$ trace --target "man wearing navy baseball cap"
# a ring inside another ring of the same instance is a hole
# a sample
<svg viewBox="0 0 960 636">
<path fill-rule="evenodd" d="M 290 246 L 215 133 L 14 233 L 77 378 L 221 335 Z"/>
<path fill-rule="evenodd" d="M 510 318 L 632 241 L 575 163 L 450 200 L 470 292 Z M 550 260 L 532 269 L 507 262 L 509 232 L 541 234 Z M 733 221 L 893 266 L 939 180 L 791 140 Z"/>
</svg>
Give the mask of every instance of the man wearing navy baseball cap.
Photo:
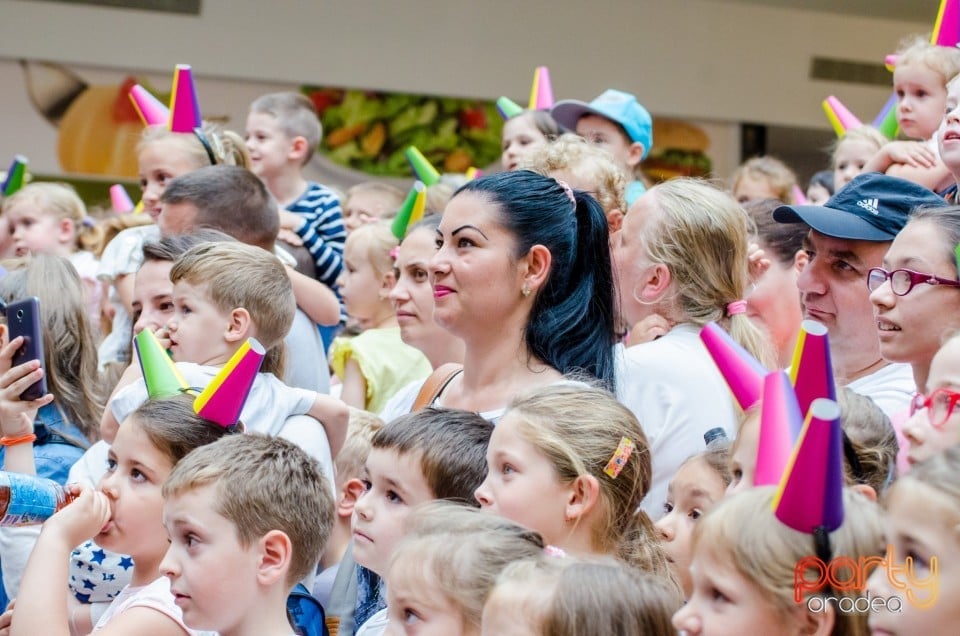
<svg viewBox="0 0 960 636">
<path fill-rule="evenodd" d="M 912 212 L 921 207 L 942 207 L 947 203 L 933 192 L 913 182 L 873 172 L 859 175 L 821 206 L 801 205 L 781 206 L 774 210 L 774 220 L 784 223 L 804 223 L 811 228 L 804 242 L 807 260 L 797 280 L 804 317 L 823 323 L 829 331 L 832 362 L 837 386 L 848 386 L 856 392 L 871 398 L 890 416 L 905 412 L 916 389 L 910 365 L 887 362 L 882 359 L 866 280 L 869 268 L 881 267 L 883 257 L 895 237 L 906 224 Z"/>
<path fill-rule="evenodd" d="M 639 166 L 641 161 L 648 155 L 653 142 L 652 121 L 650 114 L 637 100 L 634 95 L 614 89 L 609 89 L 589 103 L 576 100 L 564 100 L 556 103 L 551 110 L 552 117 L 565 128 L 572 130 L 592 144 L 600 146 L 611 153 L 615 162 L 621 167 L 627 179 L 626 199 L 629 206 L 646 191 Z"/>
</svg>

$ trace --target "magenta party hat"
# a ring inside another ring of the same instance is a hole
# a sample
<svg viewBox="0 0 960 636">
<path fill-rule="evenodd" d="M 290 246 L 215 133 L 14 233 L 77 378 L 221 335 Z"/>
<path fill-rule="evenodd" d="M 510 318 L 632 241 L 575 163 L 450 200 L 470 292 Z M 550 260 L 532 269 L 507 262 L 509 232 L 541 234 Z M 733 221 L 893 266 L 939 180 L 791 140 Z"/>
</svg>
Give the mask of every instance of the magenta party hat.
<svg viewBox="0 0 960 636">
<path fill-rule="evenodd" d="M 190 65 L 179 64 L 175 68 L 170 105 L 169 129 L 173 132 L 192 133 L 194 129 L 202 126 L 202 119 L 195 85 Z"/>
<path fill-rule="evenodd" d="M 168 354 L 163 348 L 153 332 L 148 328 L 142 330 L 134 339 L 134 343 L 143 378 L 147 389 L 148 396 L 152 399 L 179 394 L 190 388 Z"/>
<path fill-rule="evenodd" d="M 109 189 L 111 201 L 111 205 L 115 212 L 119 214 L 123 214 L 131 212 L 136 208 L 131 198 L 121 184 L 114 184 Z"/>
<path fill-rule="evenodd" d="M 528 109 L 533 110 L 548 110 L 552 108 L 554 104 L 554 100 L 548 67 L 540 66 L 535 69 L 528 105 Z"/>
<path fill-rule="evenodd" d="M 818 398 L 836 399 L 836 391 L 832 366 L 827 329 L 823 324 L 813 320 L 804 320 L 801 324 L 791 366 L 790 374 L 801 413 L 806 413 L 813 401 Z"/>
<path fill-rule="evenodd" d="M 239 421 L 241 412 L 265 357 L 265 349 L 255 338 L 249 338 L 233 355 L 226 364 L 194 401 L 194 410 L 199 416 L 225 427 L 233 426 Z"/>
<path fill-rule="evenodd" d="M 834 400 L 818 399 L 811 405 L 800 436 L 772 503 L 777 518 L 786 525 L 798 531 L 812 534 L 820 528 L 830 532 L 836 530 L 842 524 L 844 516 L 842 497 L 843 483 L 843 447 L 839 405 Z"/>
<path fill-rule="evenodd" d="M 410 226 L 422 219 L 426 203 L 426 189 L 423 183 L 419 181 L 415 181 L 413 186 L 405 199 L 391 225 L 391 231 L 398 240 L 402 240 L 405 236 Z"/>
<path fill-rule="evenodd" d="M 953 47 L 960 43 L 960 0 L 941 0 L 934 26 L 931 38 L 931 43 L 935 45 L 947 47 Z"/>
<path fill-rule="evenodd" d="M 135 84 L 129 91 L 129 97 L 135 109 L 143 122 L 145 126 L 162 126 L 167 125 L 170 119 L 170 112 L 166 105 L 165 105 L 139 84 Z"/>
<path fill-rule="evenodd" d="M 29 162 L 25 156 L 19 155 L 15 155 L 8 169 L 3 183 L 0 187 L 0 194 L 5 197 L 9 197 L 23 187 L 25 181 L 26 171 L 26 166 Z"/>
<path fill-rule="evenodd" d="M 896 139 L 898 132 L 898 123 L 896 117 L 897 97 L 896 93 L 892 93 L 871 124 L 880 131 L 885 136 L 889 139 Z"/>
<path fill-rule="evenodd" d="M 843 137 L 848 130 L 862 126 L 862 122 L 834 96 L 830 95 L 822 102 L 822 106 L 838 138 Z"/>
<path fill-rule="evenodd" d="M 742 409 L 746 410 L 760 400 L 763 390 L 764 378 L 768 372 L 756 359 L 738 343 L 721 327 L 711 321 L 703 327 L 700 333 L 700 337 Z"/>
<path fill-rule="evenodd" d="M 469 166 L 465 173 L 465 177 L 468 182 L 483 176 L 483 172 L 475 167 L 473 166 Z"/>
<path fill-rule="evenodd" d="M 507 120 L 520 114 L 525 110 L 522 107 L 508 97 L 502 96 L 496 100 L 496 107 L 501 117 L 505 120 Z"/>
<path fill-rule="evenodd" d="M 885 67 L 888 71 L 893 72 L 897 64 L 900 55 L 894 54 L 887 54 L 884 59 L 884 63 Z"/>
<path fill-rule="evenodd" d="M 440 181 L 440 174 L 437 170 L 422 153 L 416 146 L 408 146 L 405 151 L 406 157 L 416 178 L 426 186 L 432 186 Z"/>
<path fill-rule="evenodd" d="M 795 205 L 808 205 L 808 201 L 802 189 L 795 183 L 792 187 L 791 191 L 793 199 Z"/>
<path fill-rule="evenodd" d="M 759 437 L 754 482 L 754 486 L 778 485 L 790 460 L 794 445 L 799 436 L 803 426 L 803 420 L 794 390 L 786 373 L 780 369 L 767 375 L 764 380 L 761 416 L 759 426 Z"/>
</svg>

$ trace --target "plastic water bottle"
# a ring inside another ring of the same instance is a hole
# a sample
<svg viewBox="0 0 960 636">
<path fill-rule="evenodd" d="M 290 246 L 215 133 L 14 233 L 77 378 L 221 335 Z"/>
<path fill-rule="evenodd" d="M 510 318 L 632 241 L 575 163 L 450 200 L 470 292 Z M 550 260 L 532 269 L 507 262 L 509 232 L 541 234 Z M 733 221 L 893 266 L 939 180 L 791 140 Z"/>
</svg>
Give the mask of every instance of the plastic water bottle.
<svg viewBox="0 0 960 636">
<path fill-rule="evenodd" d="M 709 448 L 713 444 L 728 439 L 724 429 L 720 427 L 715 427 L 704 433 L 704 437 L 705 445 Z"/>
<path fill-rule="evenodd" d="M 0 471 L 0 526 L 16 526 L 42 523 L 56 512 L 73 501 L 74 496 L 68 493 L 64 487 L 55 481 L 26 474 Z"/>
</svg>

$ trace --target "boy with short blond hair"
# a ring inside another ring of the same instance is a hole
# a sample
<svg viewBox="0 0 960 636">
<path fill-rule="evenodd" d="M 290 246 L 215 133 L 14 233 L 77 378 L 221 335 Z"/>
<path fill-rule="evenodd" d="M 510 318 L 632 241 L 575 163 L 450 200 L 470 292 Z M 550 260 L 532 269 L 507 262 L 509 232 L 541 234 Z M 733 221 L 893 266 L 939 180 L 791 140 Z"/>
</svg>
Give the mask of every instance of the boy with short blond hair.
<svg viewBox="0 0 960 636">
<path fill-rule="evenodd" d="M 164 485 L 164 523 L 170 536 L 170 547 L 161 564 L 161 573 L 167 576 L 186 624 L 193 629 L 214 630 L 223 636 L 254 634 L 265 636 L 289 636 L 292 630 L 286 611 L 286 600 L 295 584 L 314 570 L 332 528 L 334 506 L 329 485 L 318 464 L 294 444 L 282 439 L 252 434 L 227 437 L 197 449 L 179 462 Z"/>
<path fill-rule="evenodd" d="M 303 95 L 291 91 L 264 95 L 252 102 L 246 125 L 246 143 L 250 158 L 250 168 L 263 181 L 280 205 L 281 239 L 295 245 L 303 244 L 315 260 L 317 279 L 333 289 L 342 268 L 342 254 L 346 236 L 339 197 L 328 187 L 305 179 L 301 170 L 312 157 L 321 140 L 322 130 L 314 104 Z"/>
</svg>

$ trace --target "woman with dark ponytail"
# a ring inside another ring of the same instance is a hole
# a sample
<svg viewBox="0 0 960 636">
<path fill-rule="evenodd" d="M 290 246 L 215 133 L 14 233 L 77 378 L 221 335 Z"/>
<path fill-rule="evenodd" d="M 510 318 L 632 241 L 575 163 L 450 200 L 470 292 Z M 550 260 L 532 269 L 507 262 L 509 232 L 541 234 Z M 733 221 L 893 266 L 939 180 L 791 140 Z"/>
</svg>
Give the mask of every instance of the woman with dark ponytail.
<svg viewBox="0 0 960 636">
<path fill-rule="evenodd" d="M 598 383 L 608 390 L 614 390 L 614 288 L 609 249 L 609 236 L 604 212 L 593 198 L 556 180 L 524 170 L 494 174 L 465 184 L 452 196 L 437 230 L 437 252 L 429 264 L 436 306 L 434 320 L 466 343 L 463 371 L 450 380 L 432 402 L 444 406 L 478 411 L 490 419 L 497 419 L 514 394 L 558 382 L 567 376 Z M 394 412 L 380 414 L 387 418 L 409 410 L 410 404 L 393 403 Z"/>
</svg>

